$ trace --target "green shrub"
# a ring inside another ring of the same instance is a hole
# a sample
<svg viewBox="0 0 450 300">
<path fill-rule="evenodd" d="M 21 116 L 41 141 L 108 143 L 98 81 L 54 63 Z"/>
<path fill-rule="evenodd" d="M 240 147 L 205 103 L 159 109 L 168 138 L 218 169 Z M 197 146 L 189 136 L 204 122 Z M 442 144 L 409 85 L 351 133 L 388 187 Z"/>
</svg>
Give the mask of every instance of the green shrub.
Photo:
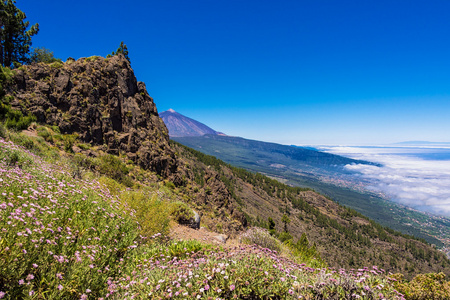
<svg viewBox="0 0 450 300">
<path fill-rule="evenodd" d="M 285 242 L 286 241 L 291 240 L 293 239 L 292 235 L 288 232 L 283 232 L 279 234 L 278 238 L 281 242 Z"/>
<path fill-rule="evenodd" d="M 56 125 L 51 125 L 53 126 L 48 126 L 56 133 L 61 133 L 60 130 L 60 128 Z"/>
<path fill-rule="evenodd" d="M 4 125 L 0 123 L 0 137 L 5 138 L 6 138 L 7 134 L 7 131 Z"/>
<path fill-rule="evenodd" d="M 322 259 L 319 252 L 318 253 L 316 244 L 310 245 L 305 233 L 303 233 L 299 240 L 294 244 L 293 239 L 289 239 L 284 242 L 284 245 L 288 247 L 292 254 L 294 256 L 298 258 L 303 262 L 307 263 L 316 267 L 321 267 L 326 266 Z"/>
<path fill-rule="evenodd" d="M 133 185 L 132 179 L 128 176 L 129 171 L 130 171 L 126 164 L 118 157 L 110 154 L 105 155 L 101 156 L 97 159 L 97 164 L 96 168 L 98 172 L 127 185 L 128 187 Z"/>
<path fill-rule="evenodd" d="M 91 145 L 84 143 L 81 143 L 77 144 L 78 147 L 83 150 L 89 150 L 91 147 Z"/>
<path fill-rule="evenodd" d="M 211 195 L 212 194 L 212 190 L 211 187 L 207 186 L 205 189 L 205 193 L 208 195 Z"/>
<path fill-rule="evenodd" d="M 129 169 L 125 163 L 118 157 L 110 154 L 106 154 L 96 158 L 89 157 L 80 153 L 76 153 L 72 158 L 72 170 L 75 174 L 79 174 L 82 168 L 83 169 L 95 171 L 124 185 L 131 188 L 134 184 L 133 179 L 127 175 L 129 173 Z"/>
<path fill-rule="evenodd" d="M 63 67 L 65 65 L 60 61 L 56 61 L 50 64 L 51 69 L 52 68 L 59 69 Z"/>
<path fill-rule="evenodd" d="M 85 58 L 85 62 L 89 62 L 94 61 L 102 57 L 98 56 L 92 56 L 90 57 Z"/>
<path fill-rule="evenodd" d="M 179 201 L 173 203 L 172 204 L 171 202 L 169 210 L 170 214 L 174 219 L 174 220 L 180 224 L 185 224 L 189 223 L 192 218 L 194 217 L 194 212 L 186 203 Z"/>
<path fill-rule="evenodd" d="M 173 182 L 169 181 L 165 181 L 164 184 L 165 186 L 171 189 L 175 189 L 175 184 Z"/>
<path fill-rule="evenodd" d="M 53 137 L 52 135 L 47 128 L 43 127 L 39 127 L 38 132 L 38 136 L 43 137 L 45 141 L 49 142 L 53 142 Z"/>
<path fill-rule="evenodd" d="M 64 150 L 67 152 L 73 152 L 73 150 L 72 148 L 76 140 L 77 136 L 74 134 L 67 134 L 63 136 L 64 146 Z"/>
<path fill-rule="evenodd" d="M 192 240 L 186 241 L 183 240 L 179 241 L 175 241 L 171 243 L 167 246 L 167 254 L 171 256 L 171 257 L 184 258 L 192 253 L 193 253 L 211 248 L 211 246 L 209 245 L 202 244 L 202 243 L 196 240 Z"/>
<path fill-rule="evenodd" d="M 22 130 L 28 128 L 28 127 L 32 122 L 36 121 L 36 117 L 30 114 L 24 117 L 21 111 L 10 108 L 10 106 L 3 103 L 1 103 L 0 114 L 0 119 L 3 119 L 5 127 L 17 130 Z"/>
<path fill-rule="evenodd" d="M 395 280 L 394 285 L 395 289 L 404 295 L 406 300 L 439 300 L 450 299 L 450 283 L 445 280 L 445 273 L 439 273 L 419 274 L 415 278 L 408 282 L 403 280 L 403 274 L 395 274 L 392 276 Z"/>
<path fill-rule="evenodd" d="M 0 65 L 0 98 L 3 98 L 5 94 L 3 87 L 11 81 L 14 75 L 13 71 L 10 68 L 4 67 Z"/>
<path fill-rule="evenodd" d="M 281 245 L 280 241 L 275 238 L 265 229 L 257 227 L 252 227 L 243 234 L 240 237 L 242 243 L 251 245 L 253 244 L 279 252 L 281 251 Z"/>
<path fill-rule="evenodd" d="M 120 194 L 120 199 L 133 209 L 134 209 L 137 220 L 141 227 L 140 233 L 144 236 L 149 237 L 158 233 L 162 234 L 164 236 L 168 234 L 169 228 L 169 211 L 167 203 L 158 198 L 157 194 L 152 194 L 141 191 L 125 191 Z"/>
<path fill-rule="evenodd" d="M 10 139 L 15 143 L 24 147 L 29 150 L 36 151 L 36 150 L 39 151 L 39 147 L 33 138 L 30 137 L 25 135 L 22 133 L 11 133 L 10 135 Z"/>
</svg>

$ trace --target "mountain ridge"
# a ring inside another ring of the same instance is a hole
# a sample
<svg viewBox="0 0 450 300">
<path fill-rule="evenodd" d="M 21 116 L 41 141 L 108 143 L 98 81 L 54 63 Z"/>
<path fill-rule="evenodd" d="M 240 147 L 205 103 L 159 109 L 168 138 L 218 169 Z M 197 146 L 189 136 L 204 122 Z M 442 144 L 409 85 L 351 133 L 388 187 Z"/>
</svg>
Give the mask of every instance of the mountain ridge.
<svg viewBox="0 0 450 300">
<path fill-rule="evenodd" d="M 200 122 L 185 116 L 179 113 L 172 109 L 168 110 L 160 113 L 159 115 L 164 122 L 169 131 L 169 136 L 172 137 L 198 136 L 202 136 L 207 134 L 218 135 L 225 135 L 222 133 L 216 131 L 204 124 Z"/>
</svg>

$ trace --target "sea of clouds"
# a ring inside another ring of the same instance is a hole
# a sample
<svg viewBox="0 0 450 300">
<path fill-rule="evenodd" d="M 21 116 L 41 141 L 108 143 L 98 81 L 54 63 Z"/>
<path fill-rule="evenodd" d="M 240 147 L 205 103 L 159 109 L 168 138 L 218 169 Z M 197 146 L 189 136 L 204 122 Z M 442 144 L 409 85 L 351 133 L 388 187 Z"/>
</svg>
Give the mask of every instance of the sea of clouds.
<svg viewBox="0 0 450 300">
<path fill-rule="evenodd" d="M 354 171 L 356 175 L 362 177 L 368 189 L 383 193 L 392 200 L 416 209 L 450 217 L 450 147 L 441 147 L 437 148 L 429 147 L 349 147 L 337 146 L 335 147 L 323 147 L 319 150 L 356 159 L 380 163 L 382 167 L 362 164 L 353 164 L 345 166 L 346 170 Z"/>
</svg>

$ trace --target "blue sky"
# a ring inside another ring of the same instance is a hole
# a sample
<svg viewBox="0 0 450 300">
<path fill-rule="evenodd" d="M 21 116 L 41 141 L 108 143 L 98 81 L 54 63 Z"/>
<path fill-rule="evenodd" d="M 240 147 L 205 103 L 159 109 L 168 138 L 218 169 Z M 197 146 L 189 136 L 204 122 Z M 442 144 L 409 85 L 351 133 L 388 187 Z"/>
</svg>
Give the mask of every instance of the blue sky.
<svg viewBox="0 0 450 300">
<path fill-rule="evenodd" d="M 25 12 L 30 23 L 40 23 L 40 32 L 33 40 L 33 47 L 47 47 L 63 60 L 97 55 L 104 56 L 117 48 L 121 41 L 126 43 L 137 80 L 144 81 L 160 112 L 170 108 L 206 124 L 216 130 L 241 137 L 287 144 L 319 144 L 352 145 L 381 144 L 411 140 L 450 141 L 450 17 L 450 1 L 387 1 L 381 0 L 365 1 L 325 0 L 303 1 L 232 0 L 84 1 L 17 0 L 17 6 Z"/>
</svg>

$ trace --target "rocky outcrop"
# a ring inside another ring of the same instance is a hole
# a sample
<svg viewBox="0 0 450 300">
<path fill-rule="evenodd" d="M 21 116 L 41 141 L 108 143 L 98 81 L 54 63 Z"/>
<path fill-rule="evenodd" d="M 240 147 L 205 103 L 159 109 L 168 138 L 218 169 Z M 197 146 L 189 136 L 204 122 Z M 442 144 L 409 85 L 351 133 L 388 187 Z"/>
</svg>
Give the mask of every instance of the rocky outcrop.
<svg viewBox="0 0 450 300">
<path fill-rule="evenodd" d="M 38 122 L 58 126 L 62 134 L 69 134 L 76 133 L 81 141 L 103 147 L 106 152 L 113 154 L 126 154 L 130 159 L 144 168 L 149 169 L 164 177 L 168 177 L 176 172 L 177 164 L 174 153 L 169 146 L 169 138 L 168 131 L 163 122 L 159 117 L 155 104 L 149 95 L 143 82 L 138 82 L 130 65 L 123 55 L 117 55 L 109 58 L 93 57 L 74 60 L 69 58 L 66 63 L 40 64 L 34 64 L 14 70 L 14 83 L 9 92 L 14 95 L 13 107 L 21 110 L 25 115 L 31 113 L 37 117 Z"/>
<path fill-rule="evenodd" d="M 65 63 L 33 64 L 14 70 L 14 83 L 8 86 L 8 93 L 13 96 L 11 103 L 13 108 L 21 110 L 24 115 L 33 114 L 37 119 L 38 123 L 58 126 L 61 134 L 75 134 L 80 142 L 97 146 L 85 151 L 75 146 L 71 150 L 97 156 L 100 150 L 112 154 L 125 156 L 145 169 L 153 171 L 165 179 L 172 182 L 186 193 L 186 197 L 197 210 L 196 216 L 185 224 L 194 228 L 200 228 L 200 215 L 209 214 L 208 218 L 201 218 L 205 225 L 214 228 L 218 223 L 221 231 L 232 233 L 241 230 L 246 223 L 245 217 L 238 207 L 218 173 L 206 166 L 202 166 L 205 188 L 194 182 L 197 174 L 193 167 L 201 163 L 192 160 L 189 166 L 180 155 L 181 149 L 169 144 L 168 130 L 159 115 L 153 99 L 149 96 L 144 83 L 137 81 L 128 61 L 121 54 L 109 58 L 95 57 L 74 59 L 68 59 Z"/>
<path fill-rule="evenodd" d="M 193 211 L 194 216 L 183 222 L 179 222 L 180 224 L 185 225 L 193 229 L 200 229 L 200 225 L 201 219 L 200 215 L 194 210 Z"/>
</svg>

